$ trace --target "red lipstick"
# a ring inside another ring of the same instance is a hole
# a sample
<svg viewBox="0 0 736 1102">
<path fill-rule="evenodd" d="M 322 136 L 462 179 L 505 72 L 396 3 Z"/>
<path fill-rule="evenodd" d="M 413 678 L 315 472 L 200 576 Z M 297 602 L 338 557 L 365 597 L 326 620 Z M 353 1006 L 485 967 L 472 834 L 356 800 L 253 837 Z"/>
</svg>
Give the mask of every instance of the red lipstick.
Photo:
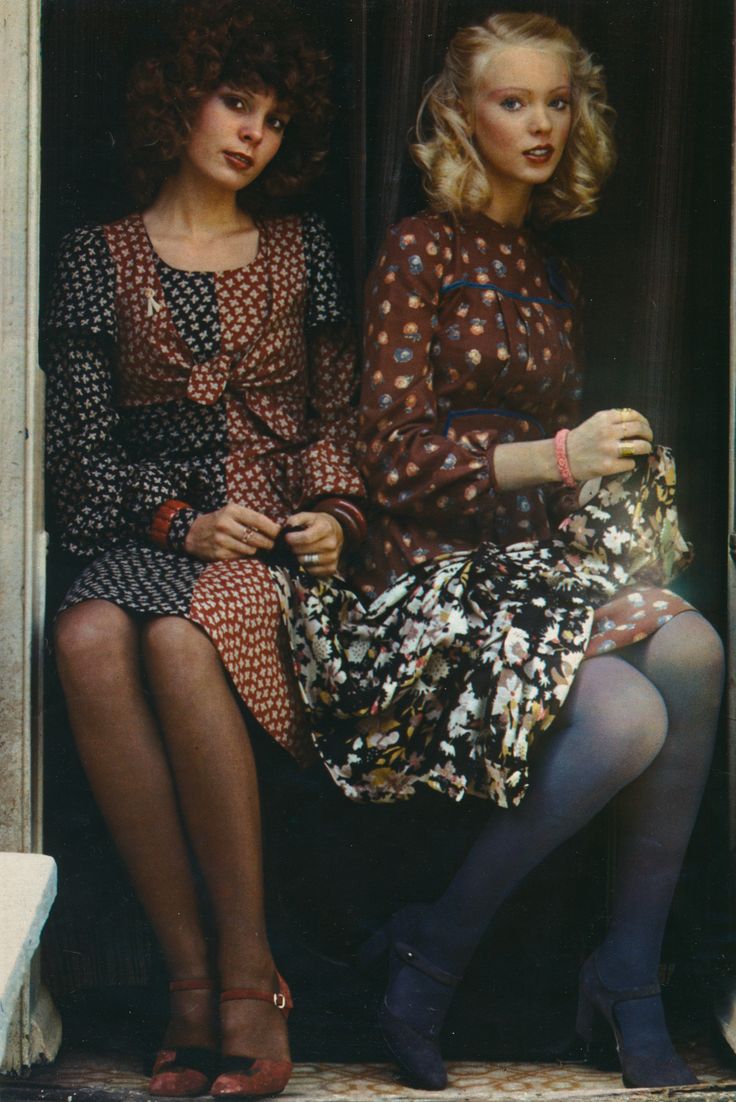
<svg viewBox="0 0 736 1102">
<path fill-rule="evenodd" d="M 253 167 L 254 162 L 252 157 L 245 153 L 225 150 L 224 156 L 230 165 L 240 171 L 245 171 Z"/>
<path fill-rule="evenodd" d="M 544 165 L 551 159 L 555 151 L 554 146 L 547 144 L 543 144 L 531 148 L 523 152 L 524 157 L 531 163 Z"/>
</svg>

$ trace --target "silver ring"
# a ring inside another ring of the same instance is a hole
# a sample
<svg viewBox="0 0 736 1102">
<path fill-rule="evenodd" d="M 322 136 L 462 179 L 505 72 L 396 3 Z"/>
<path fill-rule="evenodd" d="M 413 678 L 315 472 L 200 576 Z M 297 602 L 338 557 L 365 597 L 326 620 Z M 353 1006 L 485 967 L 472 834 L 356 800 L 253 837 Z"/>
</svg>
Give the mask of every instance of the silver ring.
<svg viewBox="0 0 736 1102">
<path fill-rule="evenodd" d="M 320 557 L 318 553 L 306 553 L 302 555 L 301 561 L 303 565 L 314 565 L 319 563 Z"/>
</svg>

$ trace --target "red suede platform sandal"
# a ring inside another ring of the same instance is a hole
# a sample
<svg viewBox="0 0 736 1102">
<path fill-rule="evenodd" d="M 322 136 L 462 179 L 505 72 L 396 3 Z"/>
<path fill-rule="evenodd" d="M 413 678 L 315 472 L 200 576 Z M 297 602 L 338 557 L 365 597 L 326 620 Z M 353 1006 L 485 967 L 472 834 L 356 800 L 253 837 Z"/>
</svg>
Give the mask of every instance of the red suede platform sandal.
<svg viewBox="0 0 736 1102">
<path fill-rule="evenodd" d="M 207 1093 L 219 1070 L 218 1053 L 213 1049 L 196 1046 L 180 1046 L 170 1049 L 160 1049 L 155 1056 L 148 1091 L 150 1095 L 160 1097 L 195 1097 Z M 173 992 L 186 990 L 201 991 L 214 991 L 214 984 L 208 979 L 172 980 L 168 989 Z"/>
<path fill-rule="evenodd" d="M 291 1061 L 223 1055 L 220 1059 L 220 1073 L 212 1085 L 210 1092 L 214 1097 L 245 1098 L 262 1097 L 282 1093 L 289 1081 L 294 1066 Z M 220 1002 L 239 999 L 259 1000 L 272 1003 L 283 1012 L 286 1019 L 293 1006 L 290 990 L 282 977 L 278 974 L 279 992 L 266 992 L 244 988 L 229 989 L 221 993 Z"/>
</svg>

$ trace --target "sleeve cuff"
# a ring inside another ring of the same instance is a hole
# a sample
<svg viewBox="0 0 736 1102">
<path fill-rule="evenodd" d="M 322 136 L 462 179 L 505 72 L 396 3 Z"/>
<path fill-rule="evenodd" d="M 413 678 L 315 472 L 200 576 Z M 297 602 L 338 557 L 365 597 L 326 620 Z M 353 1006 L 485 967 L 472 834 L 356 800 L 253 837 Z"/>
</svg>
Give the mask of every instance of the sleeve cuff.
<svg viewBox="0 0 736 1102">
<path fill-rule="evenodd" d="M 154 514 L 149 530 L 149 537 L 156 546 L 163 550 L 169 550 L 182 551 L 185 538 L 196 515 L 195 511 L 185 502 L 175 499 L 171 499 L 158 506 Z"/>
<path fill-rule="evenodd" d="M 493 494 L 499 491 L 495 468 L 495 451 L 500 441 L 494 441 L 487 447 L 486 452 L 488 465 L 489 489 Z"/>
</svg>

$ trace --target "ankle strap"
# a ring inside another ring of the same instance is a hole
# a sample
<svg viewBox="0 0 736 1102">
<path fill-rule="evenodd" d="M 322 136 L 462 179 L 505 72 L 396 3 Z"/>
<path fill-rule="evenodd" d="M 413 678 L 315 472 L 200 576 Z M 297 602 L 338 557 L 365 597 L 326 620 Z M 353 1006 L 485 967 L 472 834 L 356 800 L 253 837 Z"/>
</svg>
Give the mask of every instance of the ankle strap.
<svg viewBox="0 0 736 1102">
<path fill-rule="evenodd" d="M 169 982 L 169 991 L 172 992 L 188 990 L 214 990 L 215 985 L 209 978 L 195 978 L 193 979 L 177 979 Z"/>
<path fill-rule="evenodd" d="M 293 1003 L 288 988 L 275 992 L 266 992 L 249 988 L 236 988 L 223 991 L 220 996 L 220 1002 L 235 1000 L 255 1000 L 270 1003 L 280 1009 L 293 1009 Z"/>
<path fill-rule="evenodd" d="M 423 973 L 441 984 L 450 987 L 457 987 L 463 979 L 443 970 L 421 955 L 412 947 L 400 941 L 393 941 L 393 947 L 394 951 L 404 963 Z"/>
<path fill-rule="evenodd" d="M 615 1005 L 620 1002 L 647 998 L 661 995 L 661 985 L 657 982 L 647 985 L 625 989 L 615 990 L 608 987 L 601 977 L 598 964 L 597 953 L 593 957 L 593 963 L 596 976 L 601 987 L 608 997 L 611 1005 Z"/>
<path fill-rule="evenodd" d="M 623 990 L 612 990 L 604 986 L 604 989 L 611 998 L 613 1006 L 624 1001 L 641 999 L 661 995 L 661 987 L 659 983 L 652 984 Z"/>
</svg>

